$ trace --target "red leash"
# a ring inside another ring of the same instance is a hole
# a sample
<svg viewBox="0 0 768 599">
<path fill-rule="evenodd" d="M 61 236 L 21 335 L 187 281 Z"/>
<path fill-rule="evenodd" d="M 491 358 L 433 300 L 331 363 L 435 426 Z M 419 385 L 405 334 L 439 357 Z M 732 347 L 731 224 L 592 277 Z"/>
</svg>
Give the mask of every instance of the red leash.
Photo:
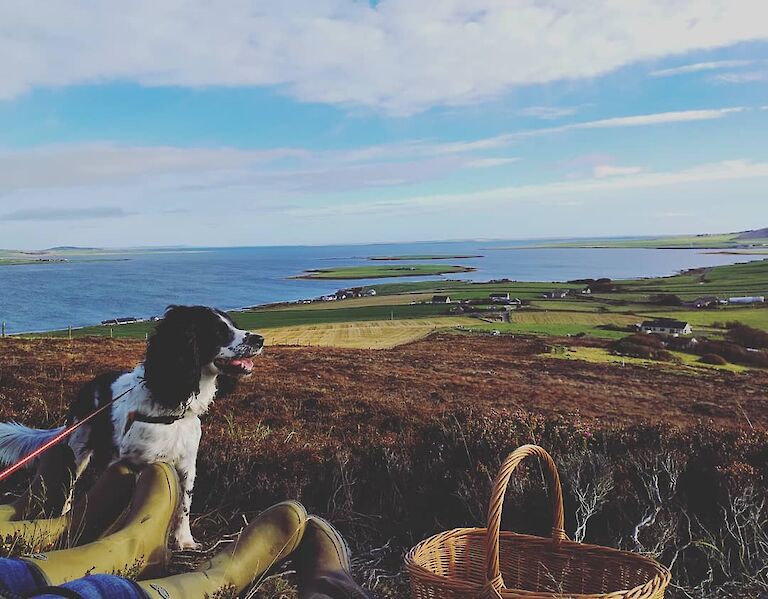
<svg viewBox="0 0 768 599">
<path fill-rule="evenodd" d="M 81 420 L 59 433 L 54 437 L 39 447 L 15 464 L 0 472 L 0 482 L 22 468 L 31 461 L 61 440 L 67 437 L 80 427 L 86 423 L 134 389 L 137 385 L 134 386 L 122 393 Z"/>
</svg>

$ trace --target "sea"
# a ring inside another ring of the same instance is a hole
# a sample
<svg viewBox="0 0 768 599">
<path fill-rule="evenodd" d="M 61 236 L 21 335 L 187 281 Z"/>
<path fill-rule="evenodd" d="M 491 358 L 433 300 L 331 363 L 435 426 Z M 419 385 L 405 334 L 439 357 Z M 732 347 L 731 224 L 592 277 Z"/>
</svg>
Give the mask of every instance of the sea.
<svg viewBox="0 0 768 599">
<path fill-rule="evenodd" d="M 0 266 L 0 321 L 5 322 L 7 333 L 42 331 L 97 324 L 106 319 L 121 317 L 147 318 L 161 314 L 169 304 L 204 304 L 229 310 L 276 302 L 314 298 L 343 287 L 407 280 L 465 279 L 481 281 L 505 278 L 522 281 L 564 281 L 582 278 L 636 278 L 670 275 L 685 269 L 749 261 L 748 257 L 688 249 L 617 249 L 535 248 L 543 242 L 515 240 L 406 243 L 363 245 L 148 249 L 72 257 L 66 262 Z M 369 264 L 387 264 L 368 260 L 373 256 L 422 255 L 478 255 L 482 258 L 450 259 L 443 262 L 474 267 L 474 272 L 440 276 L 346 281 L 297 279 L 305 270 Z"/>
</svg>

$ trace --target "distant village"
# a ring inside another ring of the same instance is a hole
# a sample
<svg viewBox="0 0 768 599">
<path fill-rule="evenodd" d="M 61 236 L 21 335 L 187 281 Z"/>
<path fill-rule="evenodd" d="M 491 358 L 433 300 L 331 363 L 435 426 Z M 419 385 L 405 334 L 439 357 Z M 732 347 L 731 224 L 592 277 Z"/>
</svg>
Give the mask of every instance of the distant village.
<svg viewBox="0 0 768 599">
<path fill-rule="evenodd" d="M 530 300 L 523 300 L 506 292 L 491 292 L 484 298 L 456 299 L 447 294 L 434 295 L 428 300 L 419 303 L 450 305 L 449 314 L 475 316 L 487 322 L 510 322 L 510 312 L 530 304 Z M 676 297 L 665 294 L 657 298 L 659 303 L 695 309 L 711 309 L 727 305 L 752 305 L 765 303 L 765 296 L 740 296 L 725 298 L 714 296 L 703 296 L 690 301 L 677 300 L 670 303 L 670 299 Z M 358 298 L 374 297 L 377 293 L 375 288 L 362 286 L 339 289 L 335 292 L 310 299 L 302 299 L 289 302 L 280 302 L 247 307 L 244 309 L 259 309 L 297 304 L 309 304 L 317 302 L 334 302 Z M 675 337 L 693 335 L 693 328 L 689 322 L 667 318 L 658 318 L 637 323 L 633 328 L 638 332 Z M 555 288 L 542 294 L 540 299 L 551 300 L 561 300 L 589 296 L 595 293 L 604 293 L 617 290 L 610 279 L 589 280 L 589 284 L 575 288 Z M 104 320 L 101 324 L 107 326 L 116 326 L 149 320 L 156 321 L 159 317 L 155 316 L 149 319 L 143 319 L 135 317 L 122 317 Z M 508 278 L 488 282 L 502 284 L 511 282 Z"/>
</svg>

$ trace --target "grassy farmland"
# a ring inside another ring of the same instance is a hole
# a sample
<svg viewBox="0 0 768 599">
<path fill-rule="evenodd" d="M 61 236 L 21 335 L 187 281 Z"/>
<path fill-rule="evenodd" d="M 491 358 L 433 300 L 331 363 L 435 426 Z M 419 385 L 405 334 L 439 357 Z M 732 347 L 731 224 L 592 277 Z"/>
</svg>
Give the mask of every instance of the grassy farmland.
<svg viewBox="0 0 768 599">
<path fill-rule="evenodd" d="M 394 320 L 351 322 L 327 323 L 265 329 L 264 333 L 267 345 L 319 346 L 364 349 L 389 349 L 424 337 L 436 331 L 455 327 L 473 325 L 476 321 L 470 318 L 450 317 L 418 318 L 403 320 Z"/>
</svg>

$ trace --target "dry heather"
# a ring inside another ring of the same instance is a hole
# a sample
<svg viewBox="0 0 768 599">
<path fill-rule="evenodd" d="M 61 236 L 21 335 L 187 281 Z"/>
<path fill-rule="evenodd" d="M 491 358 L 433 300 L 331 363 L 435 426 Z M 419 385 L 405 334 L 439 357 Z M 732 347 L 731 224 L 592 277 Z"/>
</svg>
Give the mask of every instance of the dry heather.
<svg viewBox="0 0 768 599">
<path fill-rule="evenodd" d="M 696 372 L 684 369 L 593 364 L 540 357 L 543 341 L 527 338 L 442 336 L 435 336 L 391 350 L 350 350 L 322 348 L 273 348 L 265 354 L 255 375 L 218 401 L 205 421 L 194 507 L 196 534 L 210 545 L 223 534 L 238 530 L 243 518 L 287 497 L 300 498 L 311 510 L 330 517 L 348 536 L 357 552 L 357 575 L 384 596 L 404 597 L 405 580 L 400 570 L 403 551 L 422 538 L 444 528 L 482 523 L 491 480 L 502 457 L 521 443 L 536 442 L 548 448 L 560 465 L 565 488 L 568 532 L 578 539 L 649 552 L 673 567 L 676 586 L 670 597 L 742 597 L 768 589 L 768 536 L 764 498 L 768 468 L 768 373 Z M 133 365 L 144 353 L 141 342 L 102 340 L 0 340 L 0 418 L 47 426 L 58 425 L 77 386 L 99 371 Z M 546 500 L 535 465 L 516 478 L 506 510 L 506 527 L 540 534 L 548 529 Z M 291 596 L 290 573 L 269 578 L 256 596 Z"/>
</svg>

